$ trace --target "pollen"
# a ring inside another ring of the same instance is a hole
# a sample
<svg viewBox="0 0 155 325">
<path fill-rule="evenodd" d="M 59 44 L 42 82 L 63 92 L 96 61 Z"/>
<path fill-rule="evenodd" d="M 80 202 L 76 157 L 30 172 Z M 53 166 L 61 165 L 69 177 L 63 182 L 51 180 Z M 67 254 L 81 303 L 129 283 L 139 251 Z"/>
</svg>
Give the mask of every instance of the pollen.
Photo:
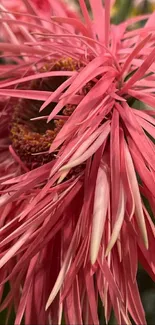
<svg viewBox="0 0 155 325">
<path fill-rule="evenodd" d="M 66 120 L 60 119 L 54 120 L 48 123 L 45 119 L 31 120 L 34 118 L 40 116 L 39 109 L 43 102 L 39 101 L 26 99 L 21 99 L 14 105 L 12 117 L 10 125 L 10 138 L 13 148 L 16 153 L 24 163 L 29 169 L 33 169 L 38 167 L 50 161 L 55 158 L 55 153 L 50 154 L 49 151 L 51 144 L 64 124 Z M 27 85 L 27 89 L 37 90 L 44 91 L 55 91 L 68 77 L 52 77 L 41 79 L 36 80 Z M 81 63 L 69 58 L 65 59 L 65 58 L 55 62 L 50 62 L 45 65 L 39 70 L 40 72 L 51 71 L 61 71 L 65 70 L 72 71 L 77 71 L 82 67 Z M 61 110 L 61 115 L 68 116 L 72 114 L 76 107 L 75 105 L 67 105 Z M 56 103 L 50 103 L 43 111 L 43 115 L 49 115 L 54 108 Z"/>
</svg>

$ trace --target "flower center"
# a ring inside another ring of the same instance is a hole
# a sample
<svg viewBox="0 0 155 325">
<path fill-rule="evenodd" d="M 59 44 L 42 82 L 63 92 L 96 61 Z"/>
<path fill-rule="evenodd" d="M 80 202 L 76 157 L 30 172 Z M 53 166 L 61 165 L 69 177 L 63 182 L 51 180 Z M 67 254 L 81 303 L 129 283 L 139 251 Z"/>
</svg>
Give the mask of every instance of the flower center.
<svg viewBox="0 0 155 325">
<path fill-rule="evenodd" d="M 42 119 L 38 120 L 30 120 L 33 118 L 38 117 L 40 105 L 41 107 L 42 102 L 40 101 L 25 99 L 20 99 L 14 109 L 10 127 L 10 137 L 12 144 L 13 149 L 20 158 L 29 169 L 33 169 L 42 165 L 52 160 L 55 154 L 50 154 L 48 151 L 52 142 L 66 121 L 62 119 L 53 120 L 47 124 L 46 120 Z M 31 82 L 28 88 L 33 90 L 48 91 L 55 91 L 68 77 L 50 77 L 36 80 Z M 48 64 L 42 68 L 41 72 L 50 71 L 59 71 L 66 70 L 70 71 L 79 70 L 82 66 L 82 64 L 70 58 L 60 60 L 55 63 Z M 67 105 L 62 109 L 61 115 L 70 116 L 74 110 L 76 106 L 74 105 Z M 55 105 L 54 103 L 50 103 L 43 111 L 44 116 L 48 115 L 54 109 Z"/>
</svg>

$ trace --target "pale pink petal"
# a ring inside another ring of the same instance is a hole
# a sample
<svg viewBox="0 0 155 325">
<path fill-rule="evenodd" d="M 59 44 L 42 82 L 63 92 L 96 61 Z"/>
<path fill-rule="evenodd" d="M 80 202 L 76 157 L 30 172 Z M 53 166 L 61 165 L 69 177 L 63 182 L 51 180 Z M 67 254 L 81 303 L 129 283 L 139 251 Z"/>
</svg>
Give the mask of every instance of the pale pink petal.
<svg viewBox="0 0 155 325">
<path fill-rule="evenodd" d="M 85 161 L 97 151 L 97 150 L 103 143 L 107 137 L 110 131 L 110 126 L 107 122 L 103 129 L 102 134 L 100 134 L 96 141 L 86 150 L 84 154 L 83 154 L 78 158 L 72 162 L 67 164 L 61 168 L 61 171 L 66 170 L 66 169 L 74 167 L 80 164 Z"/>
<path fill-rule="evenodd" d="M 125 195 L 124 190 L 122 185 L 121 184 L 120 191 L 119 202 L 117 214 L 116 219 L 116 221 L 114 225 L 111 237 L 106 250 L 105 256 L 107 256 L 114 245 L 117 239 L 121 229 L 124 218 L 125 210 Z"/>
<path fill-rule="evenodd" d="M 90 256 L 91 262 L 93 265 L 96 261 L 98 255 L 100 244 L 102 237 L 104 229 L 105 220 L 107 212 L 109 196 L 109 184 L 107 172 L 106 168 L 102 167 L 99 167 L 96 183 L 94 201 L 93 215 L 92 228 L 91 240 L 90 249 Z"/>
<path fill-rule="evenodd" d="M 128 179 L 130 183 L 132 190 L 135 202 L 135 215 L 137 219 L 138 224 L 141 232 L 142 237 L 144 241 L 146 248 L 148 248 L 148 239 L 146 227 L 145 220 L 143 212 L 141 199 L 140 195 L 137 181 L 134 167 L 132 159 L 129 151 L 126 144 L 125 145 L 126 166 L 128 175 Z"/>
</svg>

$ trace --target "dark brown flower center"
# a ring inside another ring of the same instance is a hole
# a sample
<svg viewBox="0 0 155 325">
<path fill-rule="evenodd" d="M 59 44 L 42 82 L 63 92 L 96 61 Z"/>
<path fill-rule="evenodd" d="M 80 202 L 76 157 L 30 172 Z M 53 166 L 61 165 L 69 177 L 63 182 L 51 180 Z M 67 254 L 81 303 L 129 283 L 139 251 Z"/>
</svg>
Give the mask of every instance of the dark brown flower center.
<svg viewBox="0 0 155 325">
<path fill-rule="evenodd" d="M 33 118 L 43 115 L 48 115 L 52 111 L 55 106 L 54 103 L 49 104 L 43 111 L 40 115 L 39 110 L 42 103 L 43 102 L 39 101 L 26 99 L 21 99 L 17 104 L 14 109 L 10 129 L 10 137 L 12 144 L 13 149 L 20 158 L 25 164 L 25 165 L 31 169 L 35 168 L 52 160 L 54 155 L 49 153 L 48 151 L 52 142 L 64 124 L 64 120 L 60 119 L 54 120 L 47 124 L 47 121 L 43 119 L 39 120 L 30 120 Z M 44 91 L 54 91 L 68 78 L 64 77 L 48 77 L 50 78 L 39 79 L 31 82 L 28 88 L 29 89 Z M 82 66 L 80 63 L 68 58 L 55 62 L 57 63 L 50 63 L 42 68 L 40 72 L 51 71 L 59 71 L 66 70 L 70 71 L 79 70 Z M 68 105 L 62 109 L 61 115 L 65 115 L 70 116 L 74 110 L 76 106 L 74 105 Z"/>
</svg>

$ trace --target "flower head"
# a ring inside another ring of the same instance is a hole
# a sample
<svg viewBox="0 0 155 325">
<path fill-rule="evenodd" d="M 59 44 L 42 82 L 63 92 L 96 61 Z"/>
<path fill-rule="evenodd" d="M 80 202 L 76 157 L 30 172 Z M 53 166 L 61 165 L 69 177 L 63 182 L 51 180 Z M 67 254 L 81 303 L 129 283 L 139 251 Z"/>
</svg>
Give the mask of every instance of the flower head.
<svg viewBox="0 0 155 325">
<path fill-rule="evenodd" d="M 11 290 L 1 305 L 1 309 L 14 307 L 16 314 L 15 324 L 20 324 L 24 315 L 26 324 L 34 324 L 61 323 L 63 313 L 67 324 L 99 324 L 98 307 L 98 298 L 103 303 L 107 323 L 113 308 L 118 324 L 130 324 L 130 315 L 136 324 L 146 323 L 136 281 L 138 262 L 142 264 L 151 277 L 155 279 L 154 236 L 154 226 L 148 210 L 154 211 L 155 204 L 154 187 L 155 183 L 154 126 L 155 51 L 154 46 L 154 15 L 134 18 L 116 26 L 110 24 L 110 1 L 105 1 L 105 8 L 100 1 L 90 1 L 93 18 L 89 15 L 84 0 L 79 0 L 84 20 L 74 16 L 53 16 L 49 19 L 29 14 L 31 20 L 23 23 L 23 19 L 4 18 L 3 22 L 10 26 L 17 24 L 19 30 L 25 25 L 22 39 L 18 45 L 12 37 L 0 44 L 1 51 L 11 56 L 11 62 L 2 69 L 0 87 L 1 102 L 0 106 L 1 120 L 0 146 L 1 154 L 0 176 L 1 192 L 0 202 L 1 220 L 1 257 L 0 261 L 2 286 L 9 280 Z M 145 20 L 144 28 L 137 24 Z"/>
</svg>

